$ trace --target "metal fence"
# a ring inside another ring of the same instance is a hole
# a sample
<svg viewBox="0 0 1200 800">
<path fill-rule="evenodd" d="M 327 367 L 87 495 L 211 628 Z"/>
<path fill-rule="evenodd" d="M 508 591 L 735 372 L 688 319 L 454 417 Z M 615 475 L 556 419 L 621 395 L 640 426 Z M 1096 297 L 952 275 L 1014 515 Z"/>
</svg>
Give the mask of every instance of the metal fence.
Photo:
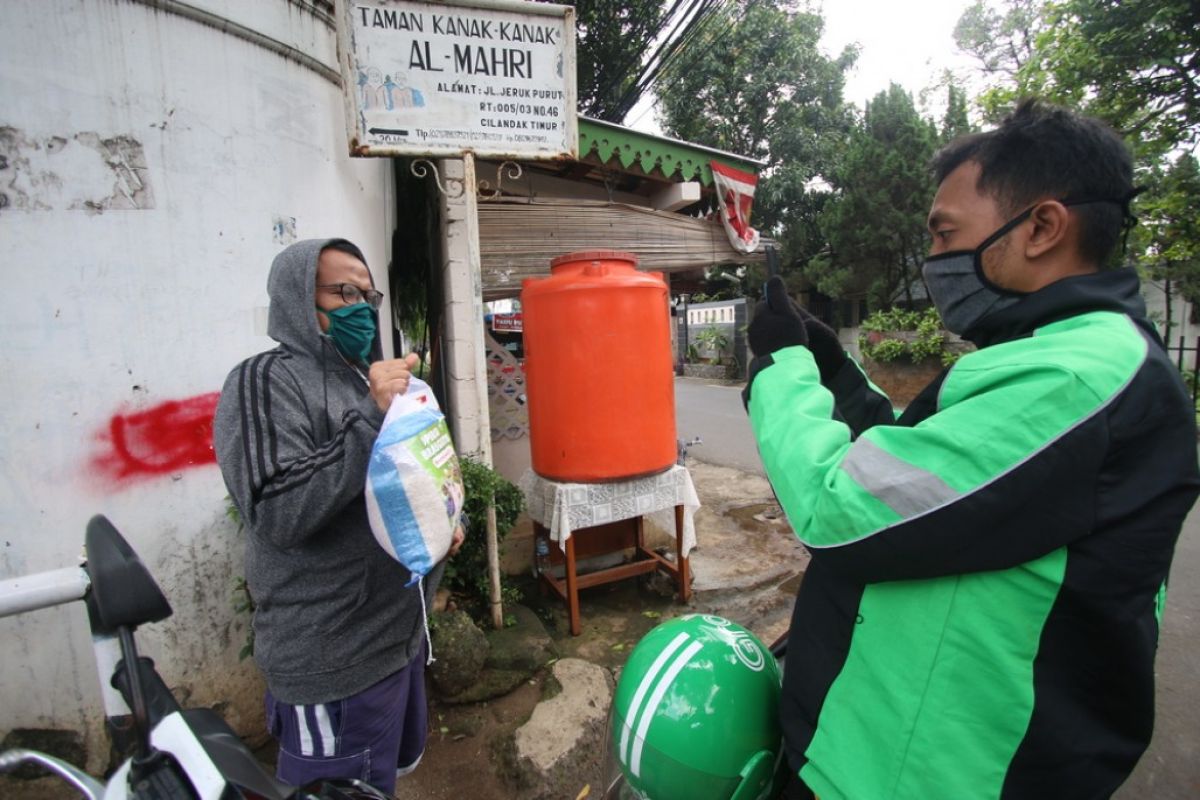
<svg viewBox="0 0 1200 800">
<path fill-rule="evenodd" d="M 1184 375 L 1185 381 L 1191 393 L 1193 403 L 1195 406 L 1200 388 L 1200 349 L 1200 337 L 1196 338 L 1194 346 L 1186 347 L 1186 337 L 1180 335 L 1176 346 L 1167 345 L 1167 351 L 1175 357 L 1178 369 Z M 1191 354 L 1190 359 L 1184 359 L 1187 353 Z M 1190 360 L 1190 368 L 1186 362 Z"/>
</svg>

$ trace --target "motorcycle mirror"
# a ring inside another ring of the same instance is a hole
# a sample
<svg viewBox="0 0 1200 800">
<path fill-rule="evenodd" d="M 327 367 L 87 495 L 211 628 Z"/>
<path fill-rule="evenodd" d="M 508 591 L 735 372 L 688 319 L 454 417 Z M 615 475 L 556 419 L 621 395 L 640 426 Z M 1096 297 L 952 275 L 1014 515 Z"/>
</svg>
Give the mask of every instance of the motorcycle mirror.
<svg viewBox="0 0 1200 800">
<path fill-rule="evenodd" d="M 132 627 L 165 619 L 172 614 L 171 607 L 152 576 L 128 543 L 104 515 L 96 515 L 88 522 L 85 539 L 88 572 L 91 580 L 91 590 L 88 596 L 89 613 L 93 616 L 93 627 L 104 632 L 112 633 L 122 626 Z"/>
</svg>

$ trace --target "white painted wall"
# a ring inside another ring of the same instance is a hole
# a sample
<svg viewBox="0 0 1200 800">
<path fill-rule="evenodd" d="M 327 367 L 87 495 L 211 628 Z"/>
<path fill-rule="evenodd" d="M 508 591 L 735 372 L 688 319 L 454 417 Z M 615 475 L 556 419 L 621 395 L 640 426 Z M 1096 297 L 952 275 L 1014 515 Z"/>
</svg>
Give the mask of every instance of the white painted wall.
<svg viewBox="0 0 1200 800">
<path fill-rule="evenodd" d="M 146 628 L 139 642 L 189 704 L 231 701 L 226 714 L 243 731 L 261 724 L 261 687 L 251 662 L 237 662 L 246 627 L 231 610 L 231 580 L 242 571 L 240 537 L 225 517 L 225 489 L 215 465 L 184 469 L 151 480 L 112 483 L 89 460 L 107 449 L 100 437 L 112 415 L 217 391 L 235 362 L 273 345 L 265 335 L 266 275 L 272 258 L 290 239 L 342 235 L 360 244 L 384 285 L 393 203 L 389 162 L 348 158 L 340 90 L 326 78 L 265 48 L 133 0 L 8 0 L 0 30 L 0 191 L 3 310 L 0 314 L 0 372 L 4 403 L 0 421 L 0 579 L 71 564 L 80 553 L 85 523 L 93 513 L 104 512 L 123 531 L 162 585 L 176 612 L 170 621 Z M 87 732 L 92 771 L 107 755 L 84 609 L 79 605 L 0 622 L 0 736 L 13 727 L 64 727 Z M 223 15 L 337 68 L 334 32 L 304 4 L 278 0 L 189 0 L 190 4 Z M 128 136 L 122 148 L 101 142 Z"/>
</svg>

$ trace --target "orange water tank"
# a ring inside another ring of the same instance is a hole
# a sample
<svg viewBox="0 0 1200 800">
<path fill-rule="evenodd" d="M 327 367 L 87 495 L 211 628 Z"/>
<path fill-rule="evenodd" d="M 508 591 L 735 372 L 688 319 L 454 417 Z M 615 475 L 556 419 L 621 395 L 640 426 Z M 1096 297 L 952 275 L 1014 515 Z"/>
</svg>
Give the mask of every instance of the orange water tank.
<svg viewBox="0 0 1200 800">
<path fill-rule="evenodd" d="M 661 273 L 637 272 L 635 254 L 610 251 L 588 251 L 565 254 L 552 260 L 550 278 L 524 280 L 521 296 L 526 377 L 533 469 L 541 476 L 560 481 L 581 482 L 613 481 L 661 472 L 676 462 L 674 383 L 669 330 L 668 290 Z"/>
</svg>

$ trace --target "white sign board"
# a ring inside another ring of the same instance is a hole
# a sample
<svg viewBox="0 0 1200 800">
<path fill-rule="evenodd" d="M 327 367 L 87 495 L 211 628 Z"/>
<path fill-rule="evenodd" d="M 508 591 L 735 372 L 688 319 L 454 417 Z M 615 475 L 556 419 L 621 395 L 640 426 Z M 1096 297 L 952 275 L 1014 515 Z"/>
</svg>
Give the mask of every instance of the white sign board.
<svg viewBox="0 0 1200 800">
<path fill-rule="evenodd" d="M 574 10 L 568 6 L 507 0 L 478 0 L 470 4 L 414 2 L 410 0 L 342 0 L 339 24 L 339 44 L 351 155 L 381 156 L 402 155 L 454 156 L 469 150 L 482 158 L 553 159 L 577 155 Z"/>
</svg>

